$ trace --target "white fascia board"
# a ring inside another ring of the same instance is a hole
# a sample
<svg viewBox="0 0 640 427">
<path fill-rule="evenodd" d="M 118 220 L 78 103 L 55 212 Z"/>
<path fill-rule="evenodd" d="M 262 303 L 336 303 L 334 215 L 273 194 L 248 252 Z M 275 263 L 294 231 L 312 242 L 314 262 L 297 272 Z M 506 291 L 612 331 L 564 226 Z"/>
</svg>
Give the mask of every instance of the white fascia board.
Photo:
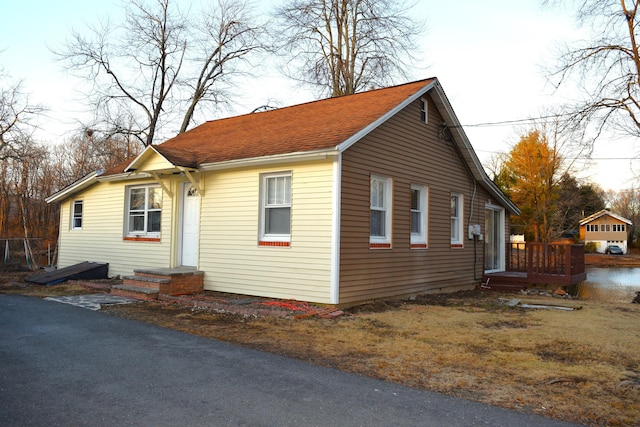
<svg viewBox="0 0 640 427">
<path fill-rule="evenodd" d="M 352 136 L 338 145 L 336 149 L 342 153 L 357 142 L 395 115 L 411 103 L 422 96 L 437 84 L 437 79 L 435 79 L 430 83 L 429 83 L 389 111 L 379 118 Z"/>
<path fill-rule="evenodd" d="M 84 189 L 89 187 L 97 182 L 97 177 L 104 172 L 102 170 L 98 170 L 90 173 L 70 185 L 46 198 L 45 199 L 47 204 L 55 203 L 63 200 L 83 190 Z"/>
<path fill-rule="evenodd" d="M 98 182 L 107 182 L 131 180 L 140 179 L 153 178 L 152 174 L 145 172 L 129 172 L 127 173 L 123 173 L 110 175 L 98 178 Z"/>
<path fill-rule="evenodd" d="M 333 149 L 308 152 L 301 152 L 291 153 L 269 156 L 233 160 L 213 163 L 203 164 L 199 166 L 198 170 L 202 172 L 237 168 L 244 167 L 262 166 L 300 162 L 320 160 L 328 159 L 336 156 L 340 153 Z"/>
<path fill-rule="evenodd" d="M 584 225 L 590 222 L 607 215 L 612 217 L 622 222 L 632 225 L 632 221 L 611 212 L 607 210 L 601 210 L 583 219 L 579 223 L 580 225 Z"/>
<path fill-rule="evenodd" d="M 124 170 L 126 171 L 130 171 L 132 169 L 137 169 L 133 166 L 137 163 L 142 159 L 148 155 L 148 151 L 152 150 L 154 152 L 162 157 L 166 159 L 166 158 L 155 149 L 153 145 L 149 145 L 137 156 L 136 157 Z"/>
</svg>

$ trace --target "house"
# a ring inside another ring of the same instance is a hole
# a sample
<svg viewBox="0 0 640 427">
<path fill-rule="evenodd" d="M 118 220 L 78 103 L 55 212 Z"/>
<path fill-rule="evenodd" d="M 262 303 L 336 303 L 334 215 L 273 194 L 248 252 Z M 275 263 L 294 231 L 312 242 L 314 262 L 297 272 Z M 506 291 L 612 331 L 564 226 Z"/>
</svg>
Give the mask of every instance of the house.
<svg viewBox="0 0 640 427">
<path fill-rule="evenodd" d="M 88 260 L 109 263 L 111 275 L 129 275 L 138 268 L 166 268 L 189 267 L 203 273 L 205 290 L 341 305 L 376 299 L 432 291 L 472 288 L 479 283 L 484 272 L 504 270 L 509 216 L 520 212 L 486 175 L 436 77 L 387 88 L 208 122 L 161 144 L 147 147 L 136 159 L 110 170 L 93 173 L 46 199 L 50 203 L 61 203 L 59 247 L 59 267 Z"/>
<path fill-rule="evenodd" d="M 592 242 L 596 243 L 596 252 L 604 253 L 609 245 L 616 245 L 621 247 L 624 253 L 627 253 L 628 245 L 629 228 L 633 223 L 629 220 L 606 210 L 602 210 L 580 220 L 580 239 L 586 243 Z"/>
</svg>

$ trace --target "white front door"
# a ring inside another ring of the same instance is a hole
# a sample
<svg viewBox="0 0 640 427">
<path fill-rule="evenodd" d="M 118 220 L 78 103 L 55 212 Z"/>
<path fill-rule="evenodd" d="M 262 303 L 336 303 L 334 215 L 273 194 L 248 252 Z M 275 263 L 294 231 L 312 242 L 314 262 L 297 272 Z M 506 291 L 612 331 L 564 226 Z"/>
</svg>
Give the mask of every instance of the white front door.
<svg viewBox="0 0 640 427">
<path fill-rule="evenodd" d="M 182 189 L 181 242 L 181 249 L 180 260 L 182 266 L 187 266 L 198 267 L 199 242 L 199 217 L 200 199 L 196 188 L 190 183 L 184 183 Z"/>
</svg>

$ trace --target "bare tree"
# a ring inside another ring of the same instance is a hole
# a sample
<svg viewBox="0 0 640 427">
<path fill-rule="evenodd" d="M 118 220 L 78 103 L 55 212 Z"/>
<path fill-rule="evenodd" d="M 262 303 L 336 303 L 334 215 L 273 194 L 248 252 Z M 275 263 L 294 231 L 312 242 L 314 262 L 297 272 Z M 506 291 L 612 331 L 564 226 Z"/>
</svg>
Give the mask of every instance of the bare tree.
<svg viewBox="0 0 640 427">
<path fill-rule="evenodd" d="M 216 6 L 212 6 L 208 13 L 203 14 L 202 24 L 197 27 L 193 37 L 194 44 L 199 51 L 191 61 L 199 67 L 197 77 L 184 79 L 184 85 L 189 88 L 190 95 L 180 128 L 179 133 L 185 132 L 192 121 L 195 110 L 199 103 L 209 101 L 214 103 L 223 102 L 228 99 L 228 95 L 222 86 L 233 74 L 239 72 L 235 64 L 254 51 L 262 50 L 265 46 L 261 40 L 266 34 L 264 27 L 252 25 L 253 18 L 248 12 L 248 4 L 237 1 L 219 0 Z"/>
<path fill-rule="evenodd" d="M 637 235 L 638 224 L 640 224 L 640 192 L 638 188 L 632 187 L 630 189 L 615 191 L 610 190 L 607 194 L 608 209 L 614 213 L 633 221 L 629 228 L 630 241 L 637 241 L 638 236 Z"/>
<path fill-rule="evenodd" d="M 566 46 L 560 56 L 558 65 L 550 73 L 550 79 L 558 87 L 574 80 L 579 84 L 586 98 L 582 103 L 567 106 L 565 113 L 569 118 L 569 129 L 593 128 L 592 141 L 599 137 L 605 128 L 633 136 L 640 136 L 640 56 L 637 37 L 639 19 L 638 11 L 640 0 L 576 0 L 578 23 L 584 26 L 590 25 L 593 36 L 590 40 L 571 46 Z M 545 3 L 560 3 L 560 0 L 550 0 Z"/>
<path fill-rule="evenodd" d="M 22 91 L 22 86 L 21 82 L 13 83 L 0 69 L 0 160 L 4 160 L 11 157 L 15 158 L 19 153 L 19 146 L 24 140 L 25 136 L 29 134 L 33 128 L 30 120 L 43 111 L 43 107 L 30 104 L 26 96 Z"/>
<path fill-rule="evenodd" d="M 92 130 L 86 130 L 61 143 L 49 148 L 49 161 L 57 172 L 52 180 L 52 193 L 59 190 L 92 172 L 111 168 L 125 161 L 130 160 L 140 152 L 141 146 L 134 138 L 126 138 L 122 136 L 106 136 Z"/>
<path fill-rule="evenodd" d="M 92 29 L 89 37 L 75 31 L 64 50 L 56 54 L 74 71 L 93 84 L 89 98 L 89 104 L 96 114 L 95 123 L 85 124 L 86 128 L 99 129 L 105 136 L 122 135 L 135 138 L 145 146 L 151 145 L 159 139 L 175 133 L 168 129 L 173 126 L 183 133 L 192 122 L 197 107 L 204 101 L 218 102 L 222 98 L 216 84 L 235 71 L 235 63 L 250 52 L 259 48 L 258 37 L 261 27 L 250 25 L 246 3 L 222 0 L 210 11 L 196 13 L 194 17 L 177 10 L 171 0 L 129 0 L 126 10 L 127 21 L 118 27 L 108 22 Z"/>
<path fill-rule="evenodd" d="M 415 38 L 422 29 L 422 25 L 412 19 L 408 14 L 408 8 L 402 0 L 289 0 L 275 12 L 278 24 L 281 50 L 288 60 L 287 74 L 302 83 L 317 87 L 333 96 L 355 93 L 372 87 L 386 85 L 396 76 L 405 74 L 404 70 L 414 54 L 410 51 L 415 47 Z"/>
</svg>

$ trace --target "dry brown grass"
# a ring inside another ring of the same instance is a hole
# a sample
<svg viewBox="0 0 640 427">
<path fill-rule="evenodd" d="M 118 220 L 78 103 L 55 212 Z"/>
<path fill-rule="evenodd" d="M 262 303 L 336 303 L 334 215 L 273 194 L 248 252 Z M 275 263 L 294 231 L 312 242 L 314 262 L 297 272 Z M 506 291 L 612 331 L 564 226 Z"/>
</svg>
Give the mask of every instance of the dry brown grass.
<svg viewBox="0 0 640 427">
<path fill-rule="evenodd" d="M 294 319 L 242 316 L 156 303 L 149 303 L 114 306 L 104 310 L 119 316 L 161 325 L 199 335 L 289 356 L 315 363 L 403 384 L 560 419 L 592 425 L 637 425 L 640 415 L 640 306 L 635 304 L 620 305 L 591 301 L 567 301 L 541 297 L 535 298 L 493 293 L 468 292 L 446 295 L 427 295 L 414 301 L 366 305 L 349 310 L 345 316 L 333 320 L 316 318 Z M 507 306 L 499 301 L 506 298 L 519 298 L 530 303 L 580 305 L 583 309 L 571 311 L 525 309 Z M 49 292 L 59 292 L 53 286 L 39 289 Z M 60 292 L 75 290 L 60 288 Z"/>
</svg>

